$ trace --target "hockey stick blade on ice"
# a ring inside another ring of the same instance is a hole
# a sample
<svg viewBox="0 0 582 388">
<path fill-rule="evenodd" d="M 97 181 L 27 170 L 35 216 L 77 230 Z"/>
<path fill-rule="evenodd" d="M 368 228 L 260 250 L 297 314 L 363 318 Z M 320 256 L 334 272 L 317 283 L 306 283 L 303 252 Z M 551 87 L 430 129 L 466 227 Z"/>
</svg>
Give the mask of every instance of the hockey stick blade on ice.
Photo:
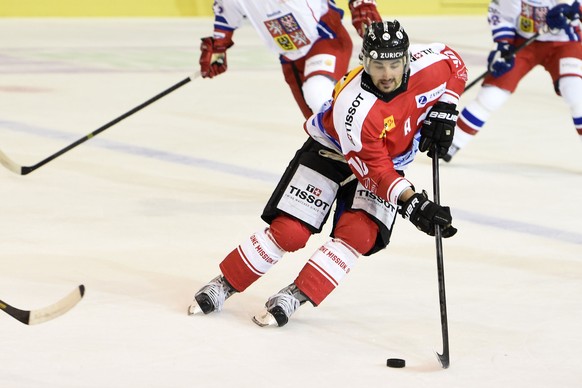
<svg viewBox="0 0 582 388">
<path fill-rule="evenodd" d="M 90 133 L 64 148 L 51 155 L 37 163 L 31 166 L 21 166 L 13 161 L 4 153 L 0 150 L 0 163 L 9 170 L 18 175 L 26 175 L 32 172 L 67 152 L 97 135 L 128 117 L 139 111 L 165 96 L 176 90 L 189 82 L 193 79 L 199 76 L 198 72 L 193 75 L 184 79 L 163 91 L 146 101 Z"/>
<path fill-rule="evenodd" d="M 1 300 L 0 301 L 0 309 L 12 317 L 26 325 L 32 325 L 42 323 L 58 317 L 62 315 L 71 309 L 83 298 L 85 291 L 84 285 L 80 285 L 59 301 L 49 306 L 43 308 L 31 310 L 22 310 L 12 306 Z"/>
<path fill-rule="evenodd" d="M 437 261 L 438 286 L 441 324 L 443 347 L 442 353 L 437 352 L 437 356 L 441 365 L 444 369 L 448 368 L 450 364 L 449 348 L 448 327 L 445 286 L 442 238 L 441 227 L 436 224 L 435 229 L 436 255 Z M 437 149 L 435 148 L 432 160 L 433 180 L 433 196 L 434 202 L 438 205 L 440 205 L 440 188 L 439 165 L 439 161 Z"/>
</svg>

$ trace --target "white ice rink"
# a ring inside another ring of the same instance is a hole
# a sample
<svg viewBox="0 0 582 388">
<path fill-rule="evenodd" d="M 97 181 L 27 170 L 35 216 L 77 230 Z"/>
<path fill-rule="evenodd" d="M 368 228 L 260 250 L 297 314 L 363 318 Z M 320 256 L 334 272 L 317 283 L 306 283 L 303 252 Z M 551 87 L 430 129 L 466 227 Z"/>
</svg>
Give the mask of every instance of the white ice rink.
<svg viewBox="0 0 582 388">
<path fill-rule="evenodd" d="M 289 255 L 245 293 L 233 296 L 219 314 L 189 317 L 185 312 L 196 290 L 218 273 L 218 264 L 235 246 L 264 225 L 258 215 L 294 151 L 303 143 L 302 117 L 283 80 L 277 58 L 265 49 L 249 25 L 235 33 L 235 45 L 229 52 L 229 72 L 213 80 L 197 79 L 25 177 L 17 175 L 0 166 L 0 299 L 21 308 L 34 309 L 53 303 L 81 283 L 88 288 L 84 299 L 70 312 L 42 325 L 26 326 L 0 312 L 0 388 L 351 387 L 535 388 L 582 387 L 582 148 L 565 103 L 553 93 L 550 77 L 539 68 L 529 75 L 506 106 L 490 120 L 481 134 L 449 164 L 441 166 L 441 202 L 451 207 L 459 234 L 443 242 L 452 367 L 443 371 L 433 353 L 442 349 L 434 239 L 419 232 L 400 217 L 389 248 L 371 257 L 361 259 L 356 269 L 320 307 L 303 306 L 283 329 L 260 328 L 250 321 L 270 295 L 291 282 L 315 248 L 327 240 L 327 232 L 313 237 L 306 249 Z M 123 20 L 34 20 L 0 19 L 0 150 L 18 163 L 29 167 L 197 71 L 199 38 L 212 32 L 211 19 Z M 470 67 L 470 80 L 481 74 L 491 44 L 485 16 L 436 18 L 400 17 L 413 42 L 444 41 L 459 51 Z M 431 160 L 421 154 L 406 174 L 419 188 L 431 192 Z M 389 356 L 407 359 L 405 369 L 388 369 L 384 363 Z M 477 94 L 476 86 L 465 93 L 461 106 Z"/>
</svg>

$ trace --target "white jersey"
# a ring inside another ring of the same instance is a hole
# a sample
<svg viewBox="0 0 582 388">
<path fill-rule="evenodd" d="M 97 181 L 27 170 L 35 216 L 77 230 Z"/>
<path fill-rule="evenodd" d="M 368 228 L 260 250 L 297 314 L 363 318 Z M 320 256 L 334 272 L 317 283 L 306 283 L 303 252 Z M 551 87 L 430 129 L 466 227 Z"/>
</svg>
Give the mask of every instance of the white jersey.
<svg viewBox="0 0 582 388">
<path fill-rule="evenodd" d="M 323 36 L 332 37 L 331 33 L 324 25 L 319 23 L 320 19 L 330 8 L 335 6 L 334 1 L 322 0 L 288 0 L 284 1 L 278 0 L 215 0 L 214 5 L 215 22 L 214 26 L 215 30 L 223 30 L 232 31 L 240 27 L 244 19 L 248 19 L 270 49 L 291 61 L 298 59 L 306 55 L 316 40 Z"/>
<path fill-rule="evenodd" d="M 517 36 L 520 36 L 526 39 L 532 37 L 535 33 L 540 32 L 540 36 L 535 39 L 541 41 L 570 41 L 570 39 L 564 30 L 546 32 L 546 18 L 547 12 L 558 4 L 563 3 L 572 4 L 573 0 L 569 1 L 545 0 L 494 0 L 490 2 L 489 9 L 488 19 L 492 32 L 494 41 L 511 40 Z"/>
</svg>

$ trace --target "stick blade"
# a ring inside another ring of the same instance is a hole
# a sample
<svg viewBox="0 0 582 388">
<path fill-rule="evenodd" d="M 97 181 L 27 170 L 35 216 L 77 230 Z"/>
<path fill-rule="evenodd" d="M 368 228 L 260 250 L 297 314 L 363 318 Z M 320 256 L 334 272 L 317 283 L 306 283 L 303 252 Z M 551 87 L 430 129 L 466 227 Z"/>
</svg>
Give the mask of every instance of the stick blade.
<svg viewBox="0 0 582 388">
<path fill-rule="evenodd" d="M 30 315 L 27 324 L 30 325 L 39 324 L 56 318 L 62 315 L 71 309 L 83 298 L 85 291 L 84 285 L 79 285 L 79 286 L 59 301 L 49 306 L 43 308 L 30 311 Z"/>
<path fill-rule="evenodd" d="M 22 166 L 19 165 L 14 162 L 6 155 L 0 150 L 0 164 L 1 164 L 9 170 L 14 173 L 18 175 L 24 175 L 22 171 Z"/>
<path fill-rule="evenodd" d="M 447 369 L 449 367 L 450 363 L 450 358 L 448 354 L 449 353 L 443 352 L 443 354 L 438 354 L 440 353 L 436 352 L 435 353 L 443 369 Z"/>
</svg>

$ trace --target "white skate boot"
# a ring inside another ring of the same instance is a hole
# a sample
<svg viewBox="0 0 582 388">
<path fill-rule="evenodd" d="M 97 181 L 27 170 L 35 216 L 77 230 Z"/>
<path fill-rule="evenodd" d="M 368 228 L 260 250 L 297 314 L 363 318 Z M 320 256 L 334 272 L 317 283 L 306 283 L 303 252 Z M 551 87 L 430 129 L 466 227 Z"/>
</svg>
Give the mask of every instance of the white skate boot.
<svg viewBox="0 0 582 388">
<path fill-rule="evenodd" d="M 455 154 L 461 149 L 453 144 L 449 147 L 449 148 L 446 155 L 441 158 L 446 162 L 450 162 Z"/>
<path fill-rule="evenodd" d="M 208 314 L 214 311 L 218 311 L 222 310 L 225 300 L 227 299 L 236 292 L 225 279 L 222 275 L 219 275 L 198 291 L 195 295 L 193 304 L 189 306 L 188 313 L 190 315 L 201 313 Z"/>
<path fill-rule="evenodd" d="M 269 298 L 265 305 L 266 309 L 261 314 L 253 316 L 253 322 L 260 326 L 277 326 L 282 327 L 287 323 L 291 315 L 298 309 L 300 305 L 304 304 L 308 299 L 297 287 L 295 284 L 291 284 L 274 295 Z"/>
</svg>

